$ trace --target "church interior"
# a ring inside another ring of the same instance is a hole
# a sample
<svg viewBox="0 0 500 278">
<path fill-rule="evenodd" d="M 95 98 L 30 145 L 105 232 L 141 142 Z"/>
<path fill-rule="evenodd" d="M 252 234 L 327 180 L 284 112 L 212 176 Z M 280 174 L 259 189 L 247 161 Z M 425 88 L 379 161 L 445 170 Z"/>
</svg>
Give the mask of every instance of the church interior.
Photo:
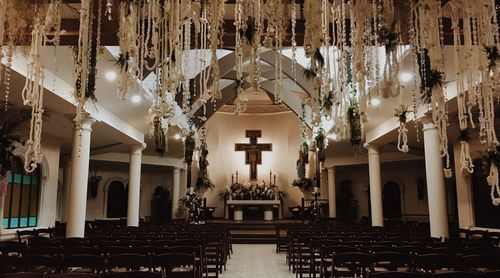
<svg viewBox="0 0 500 278">
<path fill-rule="evenodd" d="M 21 0 L 0 0 L 0 277 L 293 277 L 500 277 L 500 142 L 500 69 L 500 0 Z"/>
</svg>

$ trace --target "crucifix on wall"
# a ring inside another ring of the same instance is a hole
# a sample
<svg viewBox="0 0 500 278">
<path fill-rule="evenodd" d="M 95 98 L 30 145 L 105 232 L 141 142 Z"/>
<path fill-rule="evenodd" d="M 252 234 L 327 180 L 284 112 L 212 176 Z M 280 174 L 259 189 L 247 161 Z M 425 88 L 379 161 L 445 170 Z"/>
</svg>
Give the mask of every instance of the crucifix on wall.
<svg viewBox="0 0 500 278">
<path fill-rule="evenodd" d="M 245 164 L 250 166 L 250 172 L 249 176 L 251 181 L 256 181 L 258 176 L 257 173 L 257 165 L 262 164 L 262 151 L 272 151 L 272 144 L 268 143 L 257 143 L 258 139 L 262 136 L 262 130 L 246 130 L 245 135 L 246 138 L 250 138 L 250 144 L 238 143 L 235 144 L 235 151 L 245 151 Z"/>
</svg>

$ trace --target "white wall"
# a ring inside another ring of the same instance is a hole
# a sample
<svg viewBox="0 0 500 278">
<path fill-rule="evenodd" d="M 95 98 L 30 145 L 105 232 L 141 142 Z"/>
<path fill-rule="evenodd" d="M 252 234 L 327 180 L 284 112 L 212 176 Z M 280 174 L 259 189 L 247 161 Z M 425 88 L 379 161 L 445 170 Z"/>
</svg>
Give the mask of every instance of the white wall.
<svg viewBox="0 0 500 278">
<path fill-rule="evenodd" d="M 207 123 L 208 132 L 207 141 L 209 153 L 208 160 L 210 164 L 208 168 L 209 177 L 217 186 L 215 190 L 206 192 L 207 205 L 217 207 L 215 217 L 223 217 L 223 203 L 218 194 L 231 184 L 231 174 L 238 170 L 240 182 L 246 182 L 249 178 L 249 165 L 245 165 L 245 152 L 235 152 L 235 143 L 248 143 L 250 138 L 245 138 L 245 130 L 262 130 L 262 137 L 258 139 L 258 143 L 272 143 L 273 152 L 262 152 L 262 165 L 258 165 L 258 180 L 269 185 L 269 170 L 277 175 L 276 182 L 279 188 L 289 194 L 284 204 L 284 214 L 288 213 L 288 206 L 298 205 L 303 195 L 297 188 L 291 188 L 291 183 L 296 177 L 296 161 L 298 157 L 300 128 L 298 119 L 294 113 L 290 112 L 281 114 L 265 115 L 243 115 L 237 116 L 232 114 L 216 113 Z"/>
<path fill-rule="evenodd" d="M 129 167 L 128 163 L 123 163 L 99 161 L 91 161 L 89 167 L 91 171 L 90 175 L 102 176 L 102 179 L 99 184 L 97 197 L 95 199 L 89 198 L 87 200 L 86 220 L 102 219 L 106 217 L 106 209 L 105 205 L 107 196 L 106 192 L 108 184 L 114 180 L 119 180 L 128 184 L 129 176 Z M 140 217 L 151 216 L 151 207 L 150 202 L 152 198 L 154 190 L 157 186 L 167 187 L 172 195 L 172 185 L 173 173 L 171 167 L 155 166 L 142 165 L 141 178 Z"/>
<path fill-rule="evenodd" d="M 396 163 L 390 162 L 381 164 L 382 187 L 387 181 L 396 181 L 400 186 L 402 193 L 401 205 L 403 214 L 428 214 L 428 205 L 426 195 L 423 200 L 418 200 L 417 189 L 417 182 L 418 178 L 425 178 L 425 170 L 423 165 L 423 161 L 404 161 Z M 360 165 L 340 166 L 336 168 L 336 180 L 337 194 L 339 191 L 340 183 L 345 180 L 350 180 L 352 185 L 352 191 L 354 199 L 358 201 L 360 217 L 369 216 L 368 199 L 369 199 L 368 190 L 369 185 L 368 164 Z"/>
</svg>

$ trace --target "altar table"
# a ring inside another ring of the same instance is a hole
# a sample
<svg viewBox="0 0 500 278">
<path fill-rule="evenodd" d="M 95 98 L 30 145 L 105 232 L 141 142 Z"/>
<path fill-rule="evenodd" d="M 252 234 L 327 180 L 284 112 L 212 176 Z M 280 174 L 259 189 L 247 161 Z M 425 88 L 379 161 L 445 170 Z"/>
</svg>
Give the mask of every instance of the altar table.
<svg viewBox="0 0 500 278">
<path fill-rule="evenodd" d="M 227 200 L 226 202 L 225 219 L 229 219 L 229 206 L 235 206 L 234 213 L 234 220 L 239 221 L 243 220 L 243 215 L 242 206 L 268 206 L 264 210 L 264 220 L 269 221 L 273 221 L 273 215 L 274 207 L 277 206 L 278 208 L 278 219 L 282 219 L 281 200 Z"/>
</svg>

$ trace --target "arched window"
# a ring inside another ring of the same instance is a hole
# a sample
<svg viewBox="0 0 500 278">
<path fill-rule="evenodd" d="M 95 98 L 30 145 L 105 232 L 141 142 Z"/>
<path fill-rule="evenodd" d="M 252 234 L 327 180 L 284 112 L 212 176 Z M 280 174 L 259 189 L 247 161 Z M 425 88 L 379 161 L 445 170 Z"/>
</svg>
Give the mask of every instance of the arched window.
<svg viewBox="0 0 500 278">
<path fill-rule="evenodd" d="M 3 227 L 9 229 L 31 227 L 37 226 L 39 203 L 40 188 L 41 180 L 40 165 L 33 173 L 26 173 L 24 170 L 23 162 L 19 157 L 15 157 L 12 165 L 12 169 L 7 176 L 7 180 L 8 184 L 5 196 L 4 209 Z"/>
<path fill-rule="evenodd" d="M 107 197 L 107 218 L 121 218 L 127 216 L 127 208 L 128 196 L 126 188 L 124 184 L 120 181 L 114 179 L 109 185 Z"/>
</svg>

